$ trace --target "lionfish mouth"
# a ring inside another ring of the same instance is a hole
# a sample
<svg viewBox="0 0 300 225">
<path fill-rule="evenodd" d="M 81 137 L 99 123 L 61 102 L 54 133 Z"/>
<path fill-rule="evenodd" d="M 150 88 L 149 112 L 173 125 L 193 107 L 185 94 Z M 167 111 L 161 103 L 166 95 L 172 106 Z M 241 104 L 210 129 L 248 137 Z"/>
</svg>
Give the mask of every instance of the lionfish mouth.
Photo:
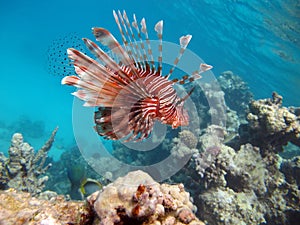
<svg viewBox="0 0 300 225">
<path fill-rule="evenodd" d="M 96 131 L 99 135 L 112 140 L 139 141 L 149 137 L 153 129 L 154 121 L 157 120 L 165 124 L 169 124 L 174 128 L 188 124 L 188 118 L 183 109 L 183 102 L 192 94 L 192 89 L 185 98 L 180 98 L 173 87 L 175 83 L 183 85 L 187 82 L 192 82 L 200 78 L 202 73 L 212 68 L 212 66 L 201 63 L 199 69 L 189 75 L 182 76 L 182 79 L 169 79 L 177 65 L 192 37 L 191 35 L 185 35 L 180 38 L 180 51 L 167 75 L 162 76 L 162 43 L 163 21 L 159 21 L 154 27 L 159 41 L 159 54 L 156 65 L 153 57 L 145 19 L 142 19 L 139 27 L 135 14 L 131 23 L 128 18 L 126 12 L 113 11 L 113 15 L 122 37 L 123 45 L 122 47 L 114 36 L 107 30 L 103 28 L 93 28 L 93 33 L 96 39 L 104 46 L 110 49 L 111 54 L 106 53 L 96 44 L 87 38 L 83 38 L 84 43 L 96 59 L 94 59 L 73 48 L 67 50 L 68 56 L 71 60 L 73 64 L 77 75 L 64 77 L 60 83 L 80 88 L 73 95 L 84 101 L 84 106 L 98 107 L 94 118 Z"/>
</svg>

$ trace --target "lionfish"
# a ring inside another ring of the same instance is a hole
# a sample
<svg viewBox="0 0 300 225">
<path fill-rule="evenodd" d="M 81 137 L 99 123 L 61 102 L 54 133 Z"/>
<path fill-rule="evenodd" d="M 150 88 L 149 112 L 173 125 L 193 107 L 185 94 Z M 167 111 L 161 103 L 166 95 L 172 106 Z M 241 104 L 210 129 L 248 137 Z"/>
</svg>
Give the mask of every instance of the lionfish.
<svg viewBox="0 0 300 225">
<path fill-rule="evenodd" d="M 91 28 L 96 39 L 104 46 L 110 49 L 112 54 L 108 54 L 92 41 L 86 38 L 82 38 L 84 43 L 97 59 L 96 60 L 73 48 L 67 49 L 68 56 L 74 66 L 77 76 L 67 76 L 62 79 L 61 83 L 79 88 L 73 95 L 84 101 L 84 106 L 99 107 L 94 116 L 95 128 L 97 133 L 107 139 L 116 140 L 121 139 L 125 141 L 139 141 L 149 137 L 153 129 L 154 123 L 156 120 L 164 124 L 171 125 L 173 129 L 182 126 L 188 125 L 189 121 L 188 113 L 184 108 L 184 101 L 192 94 L 193 88 L 185 97 L 180 98 L 173 87 L 175 83 L 183 84 L 187 81 L 191 82 L 202 77 L 200 74 L 212 68 L 212 66 L 202 63 L 199 69 L 190 76 L 185 75 L 182 79 L 178 79 L 170 80 L 169 78 L 176 67 L 186 48 L 192 37 L 191 35 L 182 36 L 180 39 L 180 50 L 176 58 L 172 67 L 167 75 L 162 75 L 162 43 L 163 21 L 159 21 L 155 26 L 159 42 L 158 47 L 159 53 L 157 66 L 155 65 L 145 20 L 143 17 L 139 28 L 135 13 L 133 16 L 133 22 L 130 23 L 125 11 L 122 13 L 113 11 L 113 15 L 121 35 L 124 46 L 122 46 L 110 32 L 103 28 Z"/>
</svg>

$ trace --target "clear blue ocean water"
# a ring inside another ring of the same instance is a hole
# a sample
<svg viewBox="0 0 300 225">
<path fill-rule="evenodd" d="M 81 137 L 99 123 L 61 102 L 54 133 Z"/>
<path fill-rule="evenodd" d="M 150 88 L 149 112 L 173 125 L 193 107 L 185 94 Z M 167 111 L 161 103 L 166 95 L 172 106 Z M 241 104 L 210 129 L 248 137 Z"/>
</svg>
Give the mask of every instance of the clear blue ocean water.
<svg viewBox="0 0 300 225">
<path fill-rule="evenodd" d="M 284 105 L 300 106 L 300 2 L 293 0 L 252 1 L 242 0 L 220 0 L 144 1 L 107 1 L 95 0 L 80 1 L 76 0 L 70 1 L 39 1 L 35 0 L 21 1 L 8 1 L 0 0 L 0 50 L 1 80 L 0 94 L 1 98 L 0 125 L 0 148 L 2 152 L 9 148 L 10 138 L 14 131 L 13 124 L 19 123 L 24 116 L 33 122 L 38 121 L 44 126 L 44 132 L 39 139 L 24 134 L 25 140 L 29 141 L 36 148 L 40 147 L 57 125 L 60 127 L 55 146 L 51 151 L 52 155 L 58 157 L 62 148 L 66 148 L 74 143 L 72 125 L 72 108 L 73 98 L 70 94 L 74 89 L 60 85 L 61 77 L 51 75 L 47 69 L 48 47 L 57 39 L 76 32 L 79 37 L 88 37 L 92 39 L 91 28 L 97 26 L 104 27 L 108 29 L 120 39 L 119 32 L 112 16 L 112 9 L 125 9 L 130 17 L 134 12 L 140 19 L 145 16 L 150 31 L 159 19 L 164 19 L 164 40 L 177 43 L 180 36 L 184 34 L 192 34 L 193 38 L 188 48 L 196 53 L 206 62 L 214 66 L 213 72 L 217 77 L 222 71 L 230 70 L 244 79 L 249 85 L 256 98 L 266 98 L 271 96 L 273 90 L 284 96 Z"/>
</svg>

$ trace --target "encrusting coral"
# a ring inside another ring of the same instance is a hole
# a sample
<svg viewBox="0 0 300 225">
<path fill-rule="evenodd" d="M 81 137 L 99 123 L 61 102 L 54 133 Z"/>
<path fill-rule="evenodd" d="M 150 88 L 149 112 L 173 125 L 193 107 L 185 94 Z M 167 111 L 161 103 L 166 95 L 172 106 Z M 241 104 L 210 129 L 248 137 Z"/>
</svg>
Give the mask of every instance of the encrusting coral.
<svg viewBox="0 0 300 225">
<path fill-rule="evenodd" d="M 51 147 L 55 137 L 58 128 L 55 128 L 50 137 L 37 153 L 35 155 L 34 149 L 27 143 L 23 141 L 23 136 L 19 133 L 15 133 L 12 138 L 10 147 L 8 152 L 9 156 L 7 159 L 2 153 L 0 156 L 0 172 L 1 176 L 0 181 L 0 188 L 3 189 L 9 188 L 13 188 L 20 191 L 25 191 L 30 193 L 34 195 L 39 194 L 43 189 L 48 178 L 47 176 L 42 176 L 47 170 L 51 165 L 51 164 L 44 166 L 45 162 L 46 162 L 47 154 Z"/>
<path fill-rule="evenodd" d="M 118 178 L 116 181 L 106 186 L 102 192 L 95 193 L 88 198 L 88 202 L 91 204 L 98 216 L 101 225 L 114 225 L 118 224 L 129 225 L 145 225 L 149 224 L 162 225 L 160 224 L 169 225 L 181 224 L 198 225 L 204 225 L 204 223 L 198 220 L 194 214 L 195 208 L 190 199 L 189 193 L 185 192 L 184 188 L 182 184 L 174 185 L 156 183 L 146 172 L 140 171 L 129 172 L 126 176 Z"/>
</svg>

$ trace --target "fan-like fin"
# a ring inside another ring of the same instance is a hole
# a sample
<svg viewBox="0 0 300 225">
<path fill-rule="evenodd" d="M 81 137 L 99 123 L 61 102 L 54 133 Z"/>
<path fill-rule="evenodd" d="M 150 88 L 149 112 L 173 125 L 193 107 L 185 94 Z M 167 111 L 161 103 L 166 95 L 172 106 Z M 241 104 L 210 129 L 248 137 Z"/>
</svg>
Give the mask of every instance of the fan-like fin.
<svg viewBox="0 0 300 225">
<path fill-rule="evenodd" d="M 108 47 L 112 52 L 116 54 L 119 59 L 122 63 L 124 65 L 128 66 L 131 70 L 132 78 L 131 79 L 139 77 L 135 67 L 134 64 L 134 62 L 127 53 L 122 47 L 111 33 L 107 30 L 103 28 L 93 28 L 93 32 L 96 39 L 98 41 L 103 45 Z"/>
</svg>

